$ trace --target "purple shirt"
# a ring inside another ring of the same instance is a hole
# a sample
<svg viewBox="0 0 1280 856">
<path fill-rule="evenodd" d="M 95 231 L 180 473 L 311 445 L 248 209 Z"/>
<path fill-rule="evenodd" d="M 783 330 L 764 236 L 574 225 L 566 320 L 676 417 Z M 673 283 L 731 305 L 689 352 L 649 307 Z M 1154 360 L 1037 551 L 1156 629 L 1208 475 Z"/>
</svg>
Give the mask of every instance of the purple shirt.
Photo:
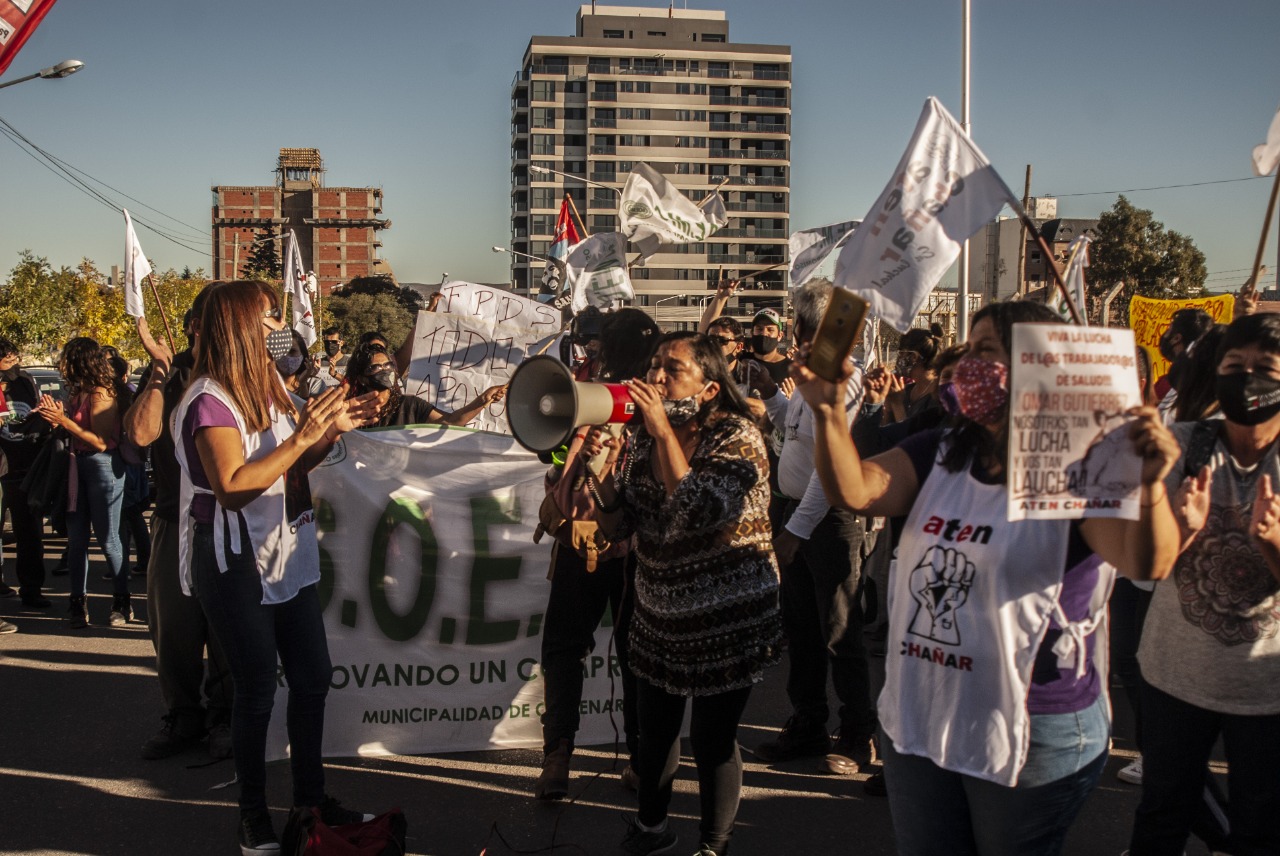
<svg viewBox="0 0 1280 856">
<path fill-rule="evenodd" d="M 186 413 L 182 430 L 182 440 L 188 464 L 189 475 L 193 485 L 199 488 L 212 489 L 197 449 L 195 441 L 196 432 L 203 428 L 216 427 L 238 428 L 234 415 L 226 405 L 216 397 L 208 393 L 203 393 L 195 398 Z M 197 493 L 193 498 L 190 515 L 198 523 L 213 524 L 216 501 L 213 495 Z"/>
<path fill-rule="evenodd" d="M 1057 656 L 1052 649 L 1062 635 L 1061 626 L 1051 618 L 1049 628 L 1037 652 L 1027 702 L 1030 714 L 1056 714 L 1077 712 L 1089 708 L 1097 699 L 1102 689 L 1100 675 L 1092 662 L 1096 633 L 1086 637 L 1089 665 L 1084 677 L 1077 680 L 1074 667 L 1059 668 Z M 1073 622 L 1087 619 L 1102 560 L 1090 549 L 1080 533 L 1080 520 L 1070 520 L 1068 546 L 1062 587 L 1058 600 L 1067 618 Z M 897 445 L 911 459 L 919 485 L 923 484 L 935 465 L 944 430 L 940 428 L 914 434 Z M 970 474 L 984 484 L 996 483 L 975 464 Z"/>
</svg>

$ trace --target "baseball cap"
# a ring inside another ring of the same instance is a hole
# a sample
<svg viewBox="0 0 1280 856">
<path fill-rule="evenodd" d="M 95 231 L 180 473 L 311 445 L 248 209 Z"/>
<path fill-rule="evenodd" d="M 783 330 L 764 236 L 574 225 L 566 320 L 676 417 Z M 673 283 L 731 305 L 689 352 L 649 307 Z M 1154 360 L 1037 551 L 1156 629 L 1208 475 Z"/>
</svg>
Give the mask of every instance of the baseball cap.
<svg viewBox="0 0 1280 856">
<path fill-rule="evenodd" d="M 780 314 L 775 310 L 771 308 L 765 308 L 758 311 L 753 317 L 753 324 L 762 322 L 768 324 L 772 324 L 782 330 L 784 326 Z"/>
</svg>

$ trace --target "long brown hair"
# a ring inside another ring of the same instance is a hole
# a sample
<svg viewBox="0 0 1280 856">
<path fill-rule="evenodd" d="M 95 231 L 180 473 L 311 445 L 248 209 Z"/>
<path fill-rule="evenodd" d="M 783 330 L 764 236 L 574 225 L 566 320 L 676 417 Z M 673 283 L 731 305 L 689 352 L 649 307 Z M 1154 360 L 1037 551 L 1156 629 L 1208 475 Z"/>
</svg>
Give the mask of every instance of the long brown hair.
<svg viewBox="0 0 1280 856">
<path fill-rule="evenodd" d="M 97 388 L 101 388 L 113 397 L 117 396 L 117 383 L 110 365 L 105 354 L 97 341 L 87 337 L 77 337 L 70 340 L 65 344 L 59 359 L 59 371 L 63 378 L 70 397 L 74 398 L 84 394 L 90 394 Z"/>
<path fill-rule="evenodd" d="M 278 297 L 270 285 L 259 281 L 235 281 L 210 284 L 200 319 L 200 335 L 192 379 L 208 376 L 223 388 L 243 417 L 247 430 L 257 433 L 270 427 L 270 406 L 295 415 L 296 411 L 267 352 L 263 334 L 262 298 L 266 297 L 272 309 L 280 310 Z"/>
</svg>

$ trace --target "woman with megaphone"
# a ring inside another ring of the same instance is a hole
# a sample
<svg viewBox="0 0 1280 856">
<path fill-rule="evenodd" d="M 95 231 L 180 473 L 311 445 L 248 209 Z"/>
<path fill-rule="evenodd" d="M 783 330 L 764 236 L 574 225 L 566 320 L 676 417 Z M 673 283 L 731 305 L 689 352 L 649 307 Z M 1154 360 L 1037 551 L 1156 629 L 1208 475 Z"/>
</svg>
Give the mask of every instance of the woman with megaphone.
<svg viewBox="0 0 1280 856">
<path fill-rule="evenodd" d="M 636 560 L 634 609 L 628 639 L 630 666 L 636 677 L 640 733 L 639 812 L 627 829 L 622 849 L 629 854 L 667 853 L 678 839 L 668 826 L 667 812 L 680 755 L 679 738 L 684 711 L 692 698 L 691 739 L 701 794 L 700 853 L 724 853 L 731 837 L 741 789 L 742 767 L 736 732 L 752 686 L 762 680 L 764 669 L 780 660 L 781 625 L 778 604 L 778 575 L 768 514 L 770 495 L 765 442 L 729 373 L 719 346 L 704 334 L 677 332 L 661 338 L 645 378 L 627 384 L 642 421 L 618 471 L 600 483 L 598 500 L 618 532 L 633 532 Z M 587 454 L 605 447 L 615 459 L 620 445 L 595 428 L 587 439 Z"/>
</svg>

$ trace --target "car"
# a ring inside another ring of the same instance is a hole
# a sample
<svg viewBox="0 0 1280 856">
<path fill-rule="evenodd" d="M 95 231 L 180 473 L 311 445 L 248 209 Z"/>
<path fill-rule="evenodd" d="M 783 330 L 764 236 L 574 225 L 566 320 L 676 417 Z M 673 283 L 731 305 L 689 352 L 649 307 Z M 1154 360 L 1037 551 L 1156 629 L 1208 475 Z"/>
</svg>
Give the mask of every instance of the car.
<svg viewBox="0 0 1280 856">
<path fill-rule="evenodd" d="M 22 370 L 26 371 L 36 381 L 40 394 L 48 394 L 52 397 L 65 403 L 66 399 L 65 382 L 56 366 L 22 366 Z"/>
</svg>

